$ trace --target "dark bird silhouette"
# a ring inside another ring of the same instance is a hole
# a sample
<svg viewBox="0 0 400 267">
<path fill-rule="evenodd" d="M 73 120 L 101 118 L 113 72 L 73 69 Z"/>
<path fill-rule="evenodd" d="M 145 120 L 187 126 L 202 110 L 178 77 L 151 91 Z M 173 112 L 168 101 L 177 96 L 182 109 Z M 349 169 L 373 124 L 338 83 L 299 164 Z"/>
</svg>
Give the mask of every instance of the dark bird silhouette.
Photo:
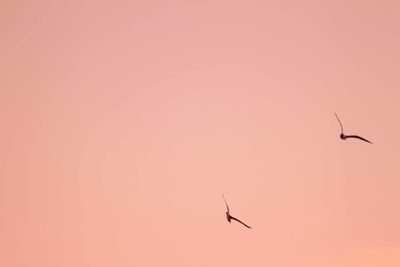
<svg viewBox="0 0 400 267">
<path fill-rule="evenodd" d="M 240 223 L 246 227 L 252 229 L 252 228 L 244 223 L 238 219 L 230 215 L 229 207 L 227 203 L 223 194 L 222 195 L 222 196 L 226 205 L 227 210 L 226 213 L 226 217 L 228 222 L 231 223 L 231 220 L 234 220 Z"/>
<path fill-rule="evenodd" d="M 339 118 L 335 112 L 335 115 L 339 123 L 341 128 L 341 132 L 340 137 L 342 140 L 346 140 L 348 138 L 354 138 L 359 139 L 361 140 L 372 144 L 372 142 L 360 136 L 356 135 L 345 135 L 343 131 L 343 127 L 341 122 Z"/>
</svg>

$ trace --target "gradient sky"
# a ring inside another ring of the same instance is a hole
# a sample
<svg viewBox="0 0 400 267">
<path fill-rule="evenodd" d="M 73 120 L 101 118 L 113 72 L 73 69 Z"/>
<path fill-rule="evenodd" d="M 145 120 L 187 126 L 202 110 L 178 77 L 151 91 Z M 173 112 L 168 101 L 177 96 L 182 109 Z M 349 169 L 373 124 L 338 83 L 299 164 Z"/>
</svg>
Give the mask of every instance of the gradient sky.
<svg viewBox="0 0 400 267">
<path fill-rule="evenodd" d="M 25 267 L 229 266 L 320 267 L 400 267 L 400 1 L 394 1 L 97 1 L 27 1 L 17 0 L 0 3 L 0 266 Z M 342 142 L 334 112 L 339 113 L 347 133 L 358 133 L 373 141 L 373 145 L 354 140 Z M 255 228 L 250 230 L 226 221 L 222 191 L 230 204 L 232 213 Z"/>
</svg>

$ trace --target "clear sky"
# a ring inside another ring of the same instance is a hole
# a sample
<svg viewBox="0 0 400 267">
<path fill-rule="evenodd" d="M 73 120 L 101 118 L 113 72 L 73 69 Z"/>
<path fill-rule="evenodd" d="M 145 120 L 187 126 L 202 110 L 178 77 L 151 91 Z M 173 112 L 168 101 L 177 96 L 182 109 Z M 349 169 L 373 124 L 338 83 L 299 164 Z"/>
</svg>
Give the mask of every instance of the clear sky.
<svg viewBox="0 0 400 267">
<path fill-rule="evenodd" d="M 400 267 L 400 1 L 152 1 L 27 1 L 17 0 L 0 3 L 0 267 L 30 267 L 227 266 L 322 267 Z M 335 112 L 339 114 L 347 133 L 359 134 L 373 141 L 373 145 L 355 140 L 340 141 Z M 236 223 L 229 224 L 225 218 L 225 205 L 220 193 L 225 193 L 233 214 L 255 228 L 247 229 Z"/>
</svg>

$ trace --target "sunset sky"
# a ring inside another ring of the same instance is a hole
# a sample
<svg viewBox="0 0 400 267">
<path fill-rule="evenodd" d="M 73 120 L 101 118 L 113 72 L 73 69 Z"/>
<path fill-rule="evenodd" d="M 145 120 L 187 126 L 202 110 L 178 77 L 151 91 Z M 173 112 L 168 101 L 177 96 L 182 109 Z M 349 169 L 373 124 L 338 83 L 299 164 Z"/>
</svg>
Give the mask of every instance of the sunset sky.
<svg viewBox="0 0 400 267">
<path fill-rule="evenodd" d="M 98 1 L 8 0 L 0 5 L 0 267 L 220 267 L 400 267 L 400 1 L 310 1 L 225 0 L 203 1 Z M 357 140 L 339 140 L 340 127 L 334 115 L 335 111 L 340 116 L 347 134 L 358 134 L 372 141 L 373 145 Z M 233 214 L 253 227 L 248 229 L 237 223 L 225 221 L 225 205 L 220 193 L 224 193 Z"/>
</svg>

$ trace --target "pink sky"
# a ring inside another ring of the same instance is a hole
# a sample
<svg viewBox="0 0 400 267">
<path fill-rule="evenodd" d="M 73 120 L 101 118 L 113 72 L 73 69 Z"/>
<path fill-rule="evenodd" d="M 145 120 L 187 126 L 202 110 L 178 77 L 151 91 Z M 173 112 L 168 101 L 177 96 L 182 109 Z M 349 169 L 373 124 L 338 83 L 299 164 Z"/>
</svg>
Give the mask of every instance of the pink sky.
<svg viewBox="0 0 400 267">
<path fill-rule="evenodd" d="M 400 48 L 400 1 L 108 1 L 5 1 L 0 7 L 0 266 L 31 267 L 219 266 L 330 267 L 400 267 Z M 342 142 L 334 112 L 339 113 L 347 133 L 357 133 L 373 141 L 373 145 L 354 140 Z M 233 214 L 254 227 L 250 230 L 226 221 L 222 191 L 226 196 Z"/>
</svg>

